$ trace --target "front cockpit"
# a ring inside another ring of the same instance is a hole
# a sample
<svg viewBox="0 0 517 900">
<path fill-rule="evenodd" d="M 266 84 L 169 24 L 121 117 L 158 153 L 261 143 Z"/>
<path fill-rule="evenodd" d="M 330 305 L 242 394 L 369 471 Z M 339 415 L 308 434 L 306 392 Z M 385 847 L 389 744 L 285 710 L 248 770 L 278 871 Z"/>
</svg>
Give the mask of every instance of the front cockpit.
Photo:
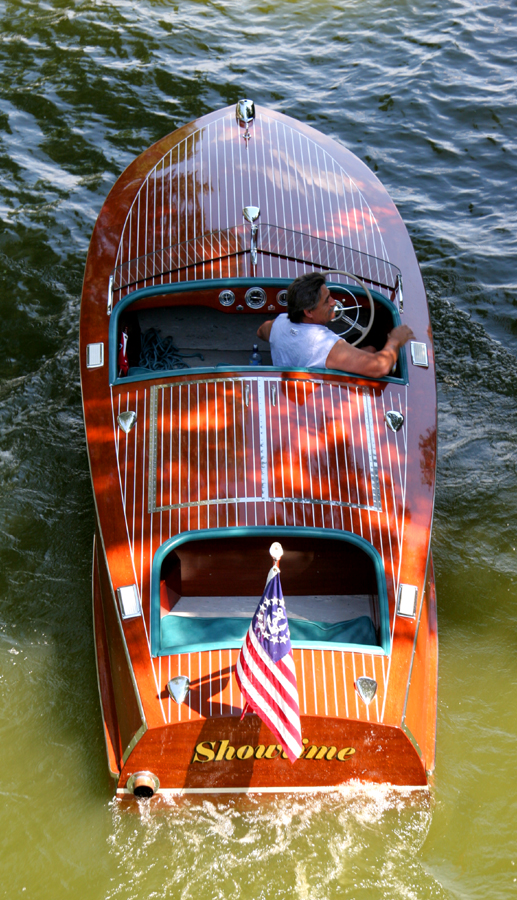
<svg viewBox="0 0 517 900">
<path fill-rule="evenodd" d="M 258 344 L 259 357 L 250 361 L 252 365 L 272 366 L 269 344 L 257 338 L 257 329 L 264 322 L 287 311 L 287 287 L 296 276 L 307 271 L 319 271 L 326 275 L 327 283 L 336 302 L 336 318 L 328 327 L 355 346 L 371 345 L 379 350 L 384 346 L 389 332 L 400 323 L 399 312 L 402 305 L 402 283 L 399 270 L 387 261 L 316 237 L 269 225 L 259 225 L 255 234 L 255 258 L 251 255 L 244 226 L 238 226 L 119 265 L 110 279 L 108 310 L 111 315 L 110 332 L 110 379 L 113 383 L 119 376 L 120 368 L 117 364 L 118 346 L 124 344 L 127 357 L 127 378 L 150 378 L 155 372 L 171 372 L 182 369 L 241 369 L 249 365 L 254 344 Z M 402 356 L 392 377 L 398 380 L 405 377 L 405 360 Z"/>
</svg>

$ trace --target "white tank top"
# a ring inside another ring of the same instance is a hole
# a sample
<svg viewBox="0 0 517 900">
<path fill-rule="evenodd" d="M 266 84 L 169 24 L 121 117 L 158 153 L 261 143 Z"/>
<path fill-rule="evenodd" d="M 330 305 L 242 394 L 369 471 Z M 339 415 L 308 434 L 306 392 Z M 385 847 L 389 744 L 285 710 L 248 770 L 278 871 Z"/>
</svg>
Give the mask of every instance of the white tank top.
<svg viewBox="0 0 517 900">
<path fill-rule="evenodd" d="M 324 325 L 300 323 L 292 323 L 286 313 L 279 315 L 274 321 L 270 334 L 270 345 L 273 365 L 294 368 L 326 368 L 326 360 L 331 349 L 340 338 Z"/>
</svg>

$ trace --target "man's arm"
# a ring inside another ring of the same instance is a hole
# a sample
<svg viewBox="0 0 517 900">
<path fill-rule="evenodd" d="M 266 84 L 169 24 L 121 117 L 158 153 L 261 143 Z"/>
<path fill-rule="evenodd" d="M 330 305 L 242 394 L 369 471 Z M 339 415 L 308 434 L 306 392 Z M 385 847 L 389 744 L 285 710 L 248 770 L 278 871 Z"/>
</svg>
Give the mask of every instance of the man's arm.
<svg viewBox="0 0 517 900">
<path fill-rule="evenodd" d="M 273 326 L 274 320 L 268 320 L 259 327 L 257 331 L 257 337 L 262 340 L 269 341 L 270 334 L 272 326 Z"/>
<path fill-rule="evenodd" d="M 409 340 L 415 337 L 412 331 L 407 325 L 396 326 L 389 334 L 387 341 L 383 349 L 374 353 L 359 349 L 350 345 L 342 339 L 335 343 L 328 355 L 326 362 L 326 368 L 338 369 L 361 375 L 366 375 L 372 377 L 383 377 L 388 375 L 397 361 L 400 348 Z"/>
</svg>

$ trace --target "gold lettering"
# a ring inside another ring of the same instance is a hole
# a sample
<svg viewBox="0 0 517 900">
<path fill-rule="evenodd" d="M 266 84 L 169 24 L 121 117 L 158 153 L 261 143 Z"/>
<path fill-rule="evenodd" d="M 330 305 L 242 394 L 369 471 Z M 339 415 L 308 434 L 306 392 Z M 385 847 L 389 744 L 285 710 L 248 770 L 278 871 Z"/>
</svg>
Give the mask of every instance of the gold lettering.
<svg viewBox="0 0 517 900">
<path fill-rule="evenodd" d="M 280 744 L 260 745 L 254 747 L 250 745 L 243 745 L 237 749 L 229 744 L 229 740 L 223 739 L 214 742 L 205 741 L 201 742 L 196 746 L 192 761 L 202 763 L 214 760 L 219 761 L 238 759 L 243 760 L 254 758 L 259 759 L 275 759 L 279 757 L 288 759 L 287 755 Z M 345 761 L 355 754 L 355 749 L 351 747 L 346 747 L 339 750 L 334 746 L 310 744 L 309 739 L 303 737 L 302 741 L 303 747 L 299 759 L 331 760 L 336 759 L 340 761 Z M 218 744 L 217 755 L 214 749 Z"/>
<path fill-rule="evenodd" d="M 351 747 L 347 747 L 340 750 L 337 755 L 337 760 L 344 761 L 348 758 L 355 754 L 355 749 Z"/>
<path fill-rule="evenodd" d="M 222 761 L 225 757 L 225 753 L 229 745 L 229 741 L 225 739 L 220 741 L 220 745 L 216 756 L 214 761 Z"/>
<path fill-rule="evenodd" d="M 270 759 L 274 759 L 280 755 L 282 749 L 281 745 L 269 745 L 265 751 L 264 758 Z"/>
<path fill-rule="evenodd" d="M 329 749 L 323 745 L 320 748 L 316 745 L 311 745 L 307 750 L 304 756 L 304 759 L 313 759 L 311 758 L 319 759 L 323 758 Z"/>
<path fill-rule="evenodd" d="M 249 759 L 254 753 L 254 748 L 249 745 L 244 745 L 237 749 L 236 755 L 238 759 L 243 760 Z"/>
<path fill-rule="evenodd" d="M 213 760 L 215 756 L 214 749 L 216 742 L 201 742 L 196 746 L 192 762 L 200 762 L 202 763 Z"/>
</svg>

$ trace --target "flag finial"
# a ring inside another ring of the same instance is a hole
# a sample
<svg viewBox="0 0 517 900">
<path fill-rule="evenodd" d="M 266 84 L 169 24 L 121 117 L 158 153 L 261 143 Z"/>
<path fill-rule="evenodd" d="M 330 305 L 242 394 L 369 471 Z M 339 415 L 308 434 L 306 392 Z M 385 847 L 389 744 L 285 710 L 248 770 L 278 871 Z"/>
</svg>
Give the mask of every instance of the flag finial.
<svg viewBox="0 0 517 900">
<path fill-rule="evenodd" d="M 275 563 L 278 562 L 283 555 L 284 552 L 282 546 L 279 542 L 274 542 L 271 546 L 269 551 Z"/>
</svg>

